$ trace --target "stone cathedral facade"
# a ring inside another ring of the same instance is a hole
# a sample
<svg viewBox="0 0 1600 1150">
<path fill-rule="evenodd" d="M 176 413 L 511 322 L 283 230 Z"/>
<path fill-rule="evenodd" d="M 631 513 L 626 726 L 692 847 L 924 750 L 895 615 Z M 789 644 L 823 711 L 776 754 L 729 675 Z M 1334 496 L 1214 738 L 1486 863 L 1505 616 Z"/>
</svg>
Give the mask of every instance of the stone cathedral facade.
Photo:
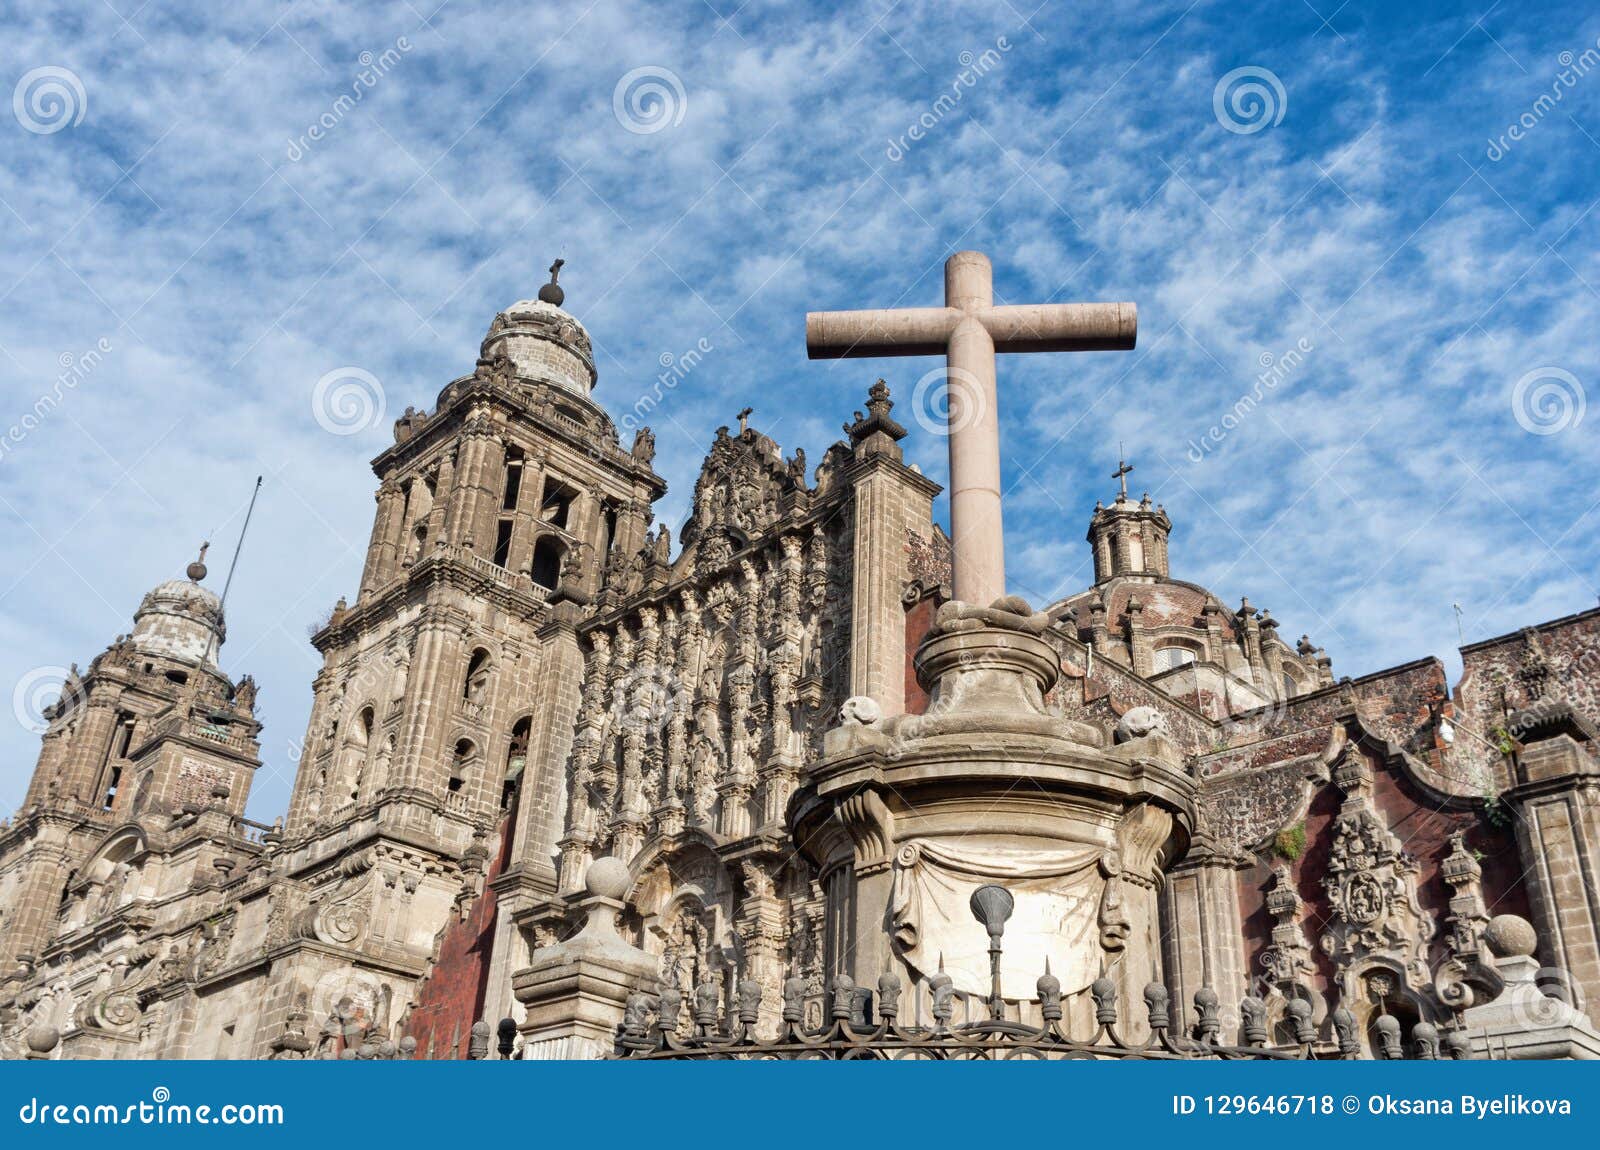
<svg viewBox="0 0 1600 1150">
<path fill-rule="evenodd" d="M 841 977 L 865 988 L 893 969 L 908 987 L 902 1018 L 924 1019 L 942 978 L 962 1019 L 989 1007 L 1027 1019 L 1038 963 L 1048 959 L 1071 1018 L 1091 1015 L 1090 981 L 1109 977 L 1131 1001 L 1151 981 L 1166 986 L 1180 1025 L 1242 1026 L 1237 1003 L 1257 1003 L 1274 1035 L 1298 1029 L 1332 1045 L 1336 1010 L 1350 1012 L 1364 1055 L 1384 1055 L 1384 1030 L 1490 1028 L 1511 960 L 1532 964 L 1549 1010 L 1537 1055 L 1593 1056 L 1600 1013 L 1599 610 L 1464 648 L 1465 677 L 1452 689 L 1434 658 L 1349 680 L 1309 638 L 1286 639 L 1272 614 L 1175 578 L 1169 512 L 1122 490 L 1086 514 L 1094 584 L 1055 604 L 949 604 L 949 542 L 933 520 L 937 487 L 904 461 L 890 390 L 881 380 L 813 467 L 741 418 L 710 443 L 678 538 L 651 511 L 665 492 L 648 428 L 624 440 L 596 388 L 590 339 L 553 283 L 495 316 L 473 371 L 445 385 L 431 411 L 407 410 L 378 459 L 375 521 L 360 584 L 312 637 L 323 661 L 288 812 L 269 826 L 244 817 L 260 738 L 253 681 L 221 670 L 225 619 L 202 562 L 145 596 L 132 624 L 63 691 L 22 805 L 0 830 L 0 1052 L 16 1058 L 480 1057 L 498 1020 L 504 1048 L 524 1057 L 604 1056 L 631 1000 L 684 1001 L 718 1026 L 748 1008 L 759 1033 L 775 1033 L 785 1000 L 819 1023 Z M 997 993 L 966 903 L 986 876 L 1018 892 Z M 1527 1026 L 1496 1032 L 1505 1051 Z"/>
</svg>

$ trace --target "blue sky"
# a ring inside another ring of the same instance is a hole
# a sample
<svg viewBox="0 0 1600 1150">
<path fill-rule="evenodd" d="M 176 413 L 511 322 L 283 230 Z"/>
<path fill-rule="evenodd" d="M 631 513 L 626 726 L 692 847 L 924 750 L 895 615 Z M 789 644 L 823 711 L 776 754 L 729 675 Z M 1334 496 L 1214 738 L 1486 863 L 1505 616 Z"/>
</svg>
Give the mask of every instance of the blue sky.
<svg viewBox="0 0 1600 1150">
<path fill-rule="evenodd" d="M 10 8 L 0 32 L 4 84 L 14 92 L 0 166 L 0 688 L 13 697 L 43 669 L 87 661 L 123 630 L 145 589 L 180 572 L 202 537 L 215 540 L 220 577 L 256 474 L 267 478 L 230 602 L 226 670 L 257 675 L 266 727 L 252 815 L 283 809 L 318 665 L 306 627 L 357 582 L 374 504 L 369 460 L 389 441 L 391 419 L 469 369 L 495 311 L 534 292 L 559 254 L 570 307 L 596 340 L 600 402 L 625 412 L 671 354 L 712 348 L 652 418 L 670 493 L 657 512 L 676 527 L 713 431 L 749 402 L 757 426 L 816 461 L 879 373 L 896 389 L 912 459 L 943 481 L 944 441 L 920 427 L 911 393 L 934 361 L 808 363 L 802 340 L 806 309 L 938 303 L 943 258 L 964 247 L 989 252 L 1006 302 L 1133 299 L 1141 308 L 1134 353 L 1006 357 L 999 370 L 1011 589 L 1042 604 L 1089 583 L 1088 510 L 1112 491 L 1119 441 L 1174 520 L 1173 574 L 1272 609 L 1290 639 L 1306 631 L 1352 676 L 1435 653 L 1457 671 L 1455 602 L 1469 642 L 1597 603 L 1596 414 L 1583 410 L 1600 374 L 1600 186 L 1600 16 L 1588 5 L 1406 6 L 1323 0 L 1269 4 L 868 3 L 840 12 L 794 3 L 444 3 L 160 5 L 86 1 Z M 386 411 L 332 434 L 312 403 L 318 379 L 355 367 L 376 381 Z M 38 747 L 25 707 L 0 708 L 0 813 L 20 802 Z"/>
</svg>

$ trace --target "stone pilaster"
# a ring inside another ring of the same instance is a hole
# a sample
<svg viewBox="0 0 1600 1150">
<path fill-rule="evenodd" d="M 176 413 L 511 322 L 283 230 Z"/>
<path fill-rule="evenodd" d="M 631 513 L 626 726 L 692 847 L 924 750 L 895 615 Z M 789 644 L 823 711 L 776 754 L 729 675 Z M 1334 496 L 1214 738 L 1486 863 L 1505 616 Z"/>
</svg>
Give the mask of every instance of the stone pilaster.
<svg viewBox="0 0 1600 1150">
<path fill-rule="evenodd" d="M 1248 990 L 1237 874 L 1244 860 L 1231 851 L 1216 849 L 1203 839 L 1194 844 L 1184 859 L 1168 873 L 1160 893 L 1164 976 L 1175 1015 L 1189 1010 L 1197 991 L 1206 986 L 1215 991 L 1224 1007 L 1236 1007 Z"/>
<path fill-rule="evenodd" d="M 1563 702 L 1544 701 L 1512 718 L 1511 726 L 1523 732 L 1523 744 L 1516 761 L 1516 784 L 1502 797 L 1514 812 L 1517 836 L 1534 918 L 1547 965 L 1563 968 L 1581 991 L 1591 1019 L 1600 1020 L 1600 774 L 1593 756 L 1593 736 L 1589 722 Z"/>
</svg>

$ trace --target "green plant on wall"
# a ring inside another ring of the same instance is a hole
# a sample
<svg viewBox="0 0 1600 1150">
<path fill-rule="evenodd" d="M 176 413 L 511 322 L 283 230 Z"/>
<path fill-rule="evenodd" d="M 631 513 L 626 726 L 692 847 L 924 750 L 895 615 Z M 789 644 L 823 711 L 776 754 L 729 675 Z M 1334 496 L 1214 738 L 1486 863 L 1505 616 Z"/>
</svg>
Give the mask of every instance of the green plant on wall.
<svg viewBox="0 0 1600 1150">
<path fill-rule="evenodd" d="M 1273 851 L 1276 856 L 1291 862 L 1301 857 L 1306 847 L 1306 835 L 1304 823 L 1298 823 L 1293 826 L 1281 829 L 1274 838 Z"/>
</svg>

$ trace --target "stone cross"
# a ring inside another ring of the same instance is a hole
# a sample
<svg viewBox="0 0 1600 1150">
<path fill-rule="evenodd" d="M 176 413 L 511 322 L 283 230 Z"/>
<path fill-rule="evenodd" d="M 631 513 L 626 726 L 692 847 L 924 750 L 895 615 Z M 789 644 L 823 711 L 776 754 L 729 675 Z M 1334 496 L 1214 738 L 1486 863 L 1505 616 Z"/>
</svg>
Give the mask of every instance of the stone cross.
<svg viewBox="0 0 1600 1150">
<path fill-rule="evenodd" d="M 984 606 L 1005 594 L 995 354 L 1015 352 L 1129 350 L 1136 344 L 1137 312 L 1133 303 L 993 305 L 991 261 L 979 251 L 962 251 L 945 261 L 945 307 L 807 313 L 807 351 L 810 358 L 865 358 L 887 356 L 946 355 L 954 597 L 959 600 Z"/>
</svg>

